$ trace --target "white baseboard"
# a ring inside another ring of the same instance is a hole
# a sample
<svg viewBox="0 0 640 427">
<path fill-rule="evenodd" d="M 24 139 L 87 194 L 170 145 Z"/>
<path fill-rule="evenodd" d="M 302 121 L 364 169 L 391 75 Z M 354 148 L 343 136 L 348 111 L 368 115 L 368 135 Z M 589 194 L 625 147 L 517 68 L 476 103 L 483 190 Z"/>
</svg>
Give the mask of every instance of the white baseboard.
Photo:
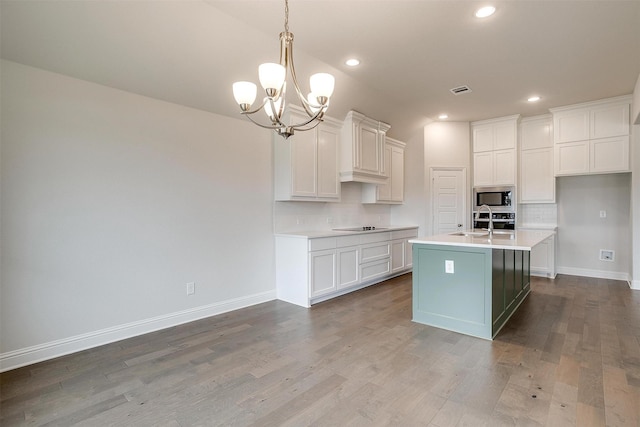
<svg viewBox="0 0 640 427">
<path fill-rule="evenodd" d="M 67 338 L 12 351 L 0 354 L 0 372 L 6 371 L 80 351 L 178 325 L 277 299 L 275 290 L 274 290 L 266 292 L 220 302 L 208 305 L 121 325 Z"/>
<path fill-rule="evenodd" d="M 640 290 L 640 280 L 633 280 L 629 281 L 630 288 L 636 290 Z"/>
<path fill-rule="evenodd" d="M 588 277 L 608 279 L 615 280 L 630 281 L 630 277 L 629 273 L 623 272 L 618 272 L 598 270 L 585 269 L 568 267 L 557 267 L 557 273 L 560 274 Z"/>
</svg>

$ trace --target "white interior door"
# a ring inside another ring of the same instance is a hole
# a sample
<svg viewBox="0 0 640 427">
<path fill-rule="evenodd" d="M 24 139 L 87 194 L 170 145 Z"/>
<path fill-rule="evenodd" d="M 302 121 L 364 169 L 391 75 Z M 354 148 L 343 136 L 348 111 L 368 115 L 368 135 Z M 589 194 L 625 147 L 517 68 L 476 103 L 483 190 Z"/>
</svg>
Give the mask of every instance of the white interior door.
<svg viewBox="0 0 640 427">
<path fill-rule="evenodd" d="M 443 169 L 433 168 L 431 171 L 431 200 L 433 224 L 433 234 L 441 234 L 466 229 L 467 225 L 468 212 L 467 205 L 466 170 L 463 168 L 449 168 Z"/>
</svg>

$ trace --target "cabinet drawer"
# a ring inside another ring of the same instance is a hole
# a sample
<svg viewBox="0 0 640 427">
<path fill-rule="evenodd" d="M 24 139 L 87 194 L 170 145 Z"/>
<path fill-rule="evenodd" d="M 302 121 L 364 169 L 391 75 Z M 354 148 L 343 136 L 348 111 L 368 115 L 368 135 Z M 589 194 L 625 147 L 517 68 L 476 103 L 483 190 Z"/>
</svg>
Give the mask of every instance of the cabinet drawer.
<svg viewBox="0 0 640 427">
<path fill-rule="evenodd" d="M 360 265 L 360 276 L 362 282 L 386 275 L 390 273 L 390 258 L 380 260 L 371 262 Z"/>
<path fill-rule="evenodd" d="M 309 240 L 309 251 L 313 251 L 331 249 L 335 249 L 337 246 L 337 238 L 333 237 L 329 237 L 325 238 L 317 238 Z"/>
<path fill-rule="evenodd" d="M 360 243 L 363 244 L 388 241 L 391 240 L 391 232 L 380 232 L 378 233 L 369 233 L 360 235 Z"/>
<path fill-rule="evenodd" d="M 408 230 L 402 230 L 392 231 L 391 236 L 391 240 L 393 240 L 409 238 L 417 237 L 418 231 L 417 233 L 417 229 L 410 229 Z"/>
<path fill-rule="evenodd" d="M 387 242 L 375 244 L 363 245 L 360 252 L 360 264 L 376 260 L 390 257 L 390 242 Z"/>
<path fill-rule="evenodd" d="M 339 248 L 358 245 L 360 242 L 360 236 L 358 235 L 351 235 L 349 236 L 338 237 L 337 240 L 337 248 Z"/>
</svg>

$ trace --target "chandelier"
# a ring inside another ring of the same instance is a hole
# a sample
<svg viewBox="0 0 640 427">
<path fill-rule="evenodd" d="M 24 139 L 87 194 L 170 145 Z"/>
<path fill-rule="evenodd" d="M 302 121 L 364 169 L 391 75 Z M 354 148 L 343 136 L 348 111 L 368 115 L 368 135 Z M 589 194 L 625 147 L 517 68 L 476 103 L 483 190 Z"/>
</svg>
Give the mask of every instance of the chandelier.
<svg viewBox="0 0 640 427">
<path fill-rule="evenodd" d="M 257 125 L 261 127 L 274 130 L 286 139 L 297 131 L 304 131 L 313 129 L 321 122 L 329 104 L 329 99 L 333 93 L 335 80 L 331 74 L 323 73 L 314 74 L 310 78 L 310 92 L 305 98 L 297 80 L 293 59 L 293 34 L 289 32 L 288 19 L 289 9 L 287 0 L 285 0 L 285 19 L 284 32 L 280 32 L 280 63 L 264 63 L 259 66 L 259 80 L 266 94 L 259 107 L 251 110 L 252 105 L 256 99 L 257 93 L 257 85 L 251 82 L 240 81 L 233 84 L 234 97 L 244 115 Z M 307 116 L 301 123 L 293 124 L 285 124 L 282 119 L 285 111 L 285 98 L 287 86 L 286 81 L 289 73 L 296 94 Z M 264 124 L 251 117 L 260 110 L 264 111 L 270 123 Z"/>
</svg>

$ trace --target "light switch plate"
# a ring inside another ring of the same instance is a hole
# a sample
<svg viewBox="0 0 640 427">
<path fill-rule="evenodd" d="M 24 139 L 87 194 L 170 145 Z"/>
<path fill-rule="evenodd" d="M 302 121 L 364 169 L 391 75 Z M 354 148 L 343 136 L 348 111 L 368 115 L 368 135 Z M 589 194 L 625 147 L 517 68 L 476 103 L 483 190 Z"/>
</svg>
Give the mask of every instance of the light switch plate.
<svg viewBox="0 0 640 427">
<path fill-rule="evenodd" d="M 445 260 L 445 273 L 452 274 L 454 274 L 454 261 L 452 260 Z"/>
</svg>

